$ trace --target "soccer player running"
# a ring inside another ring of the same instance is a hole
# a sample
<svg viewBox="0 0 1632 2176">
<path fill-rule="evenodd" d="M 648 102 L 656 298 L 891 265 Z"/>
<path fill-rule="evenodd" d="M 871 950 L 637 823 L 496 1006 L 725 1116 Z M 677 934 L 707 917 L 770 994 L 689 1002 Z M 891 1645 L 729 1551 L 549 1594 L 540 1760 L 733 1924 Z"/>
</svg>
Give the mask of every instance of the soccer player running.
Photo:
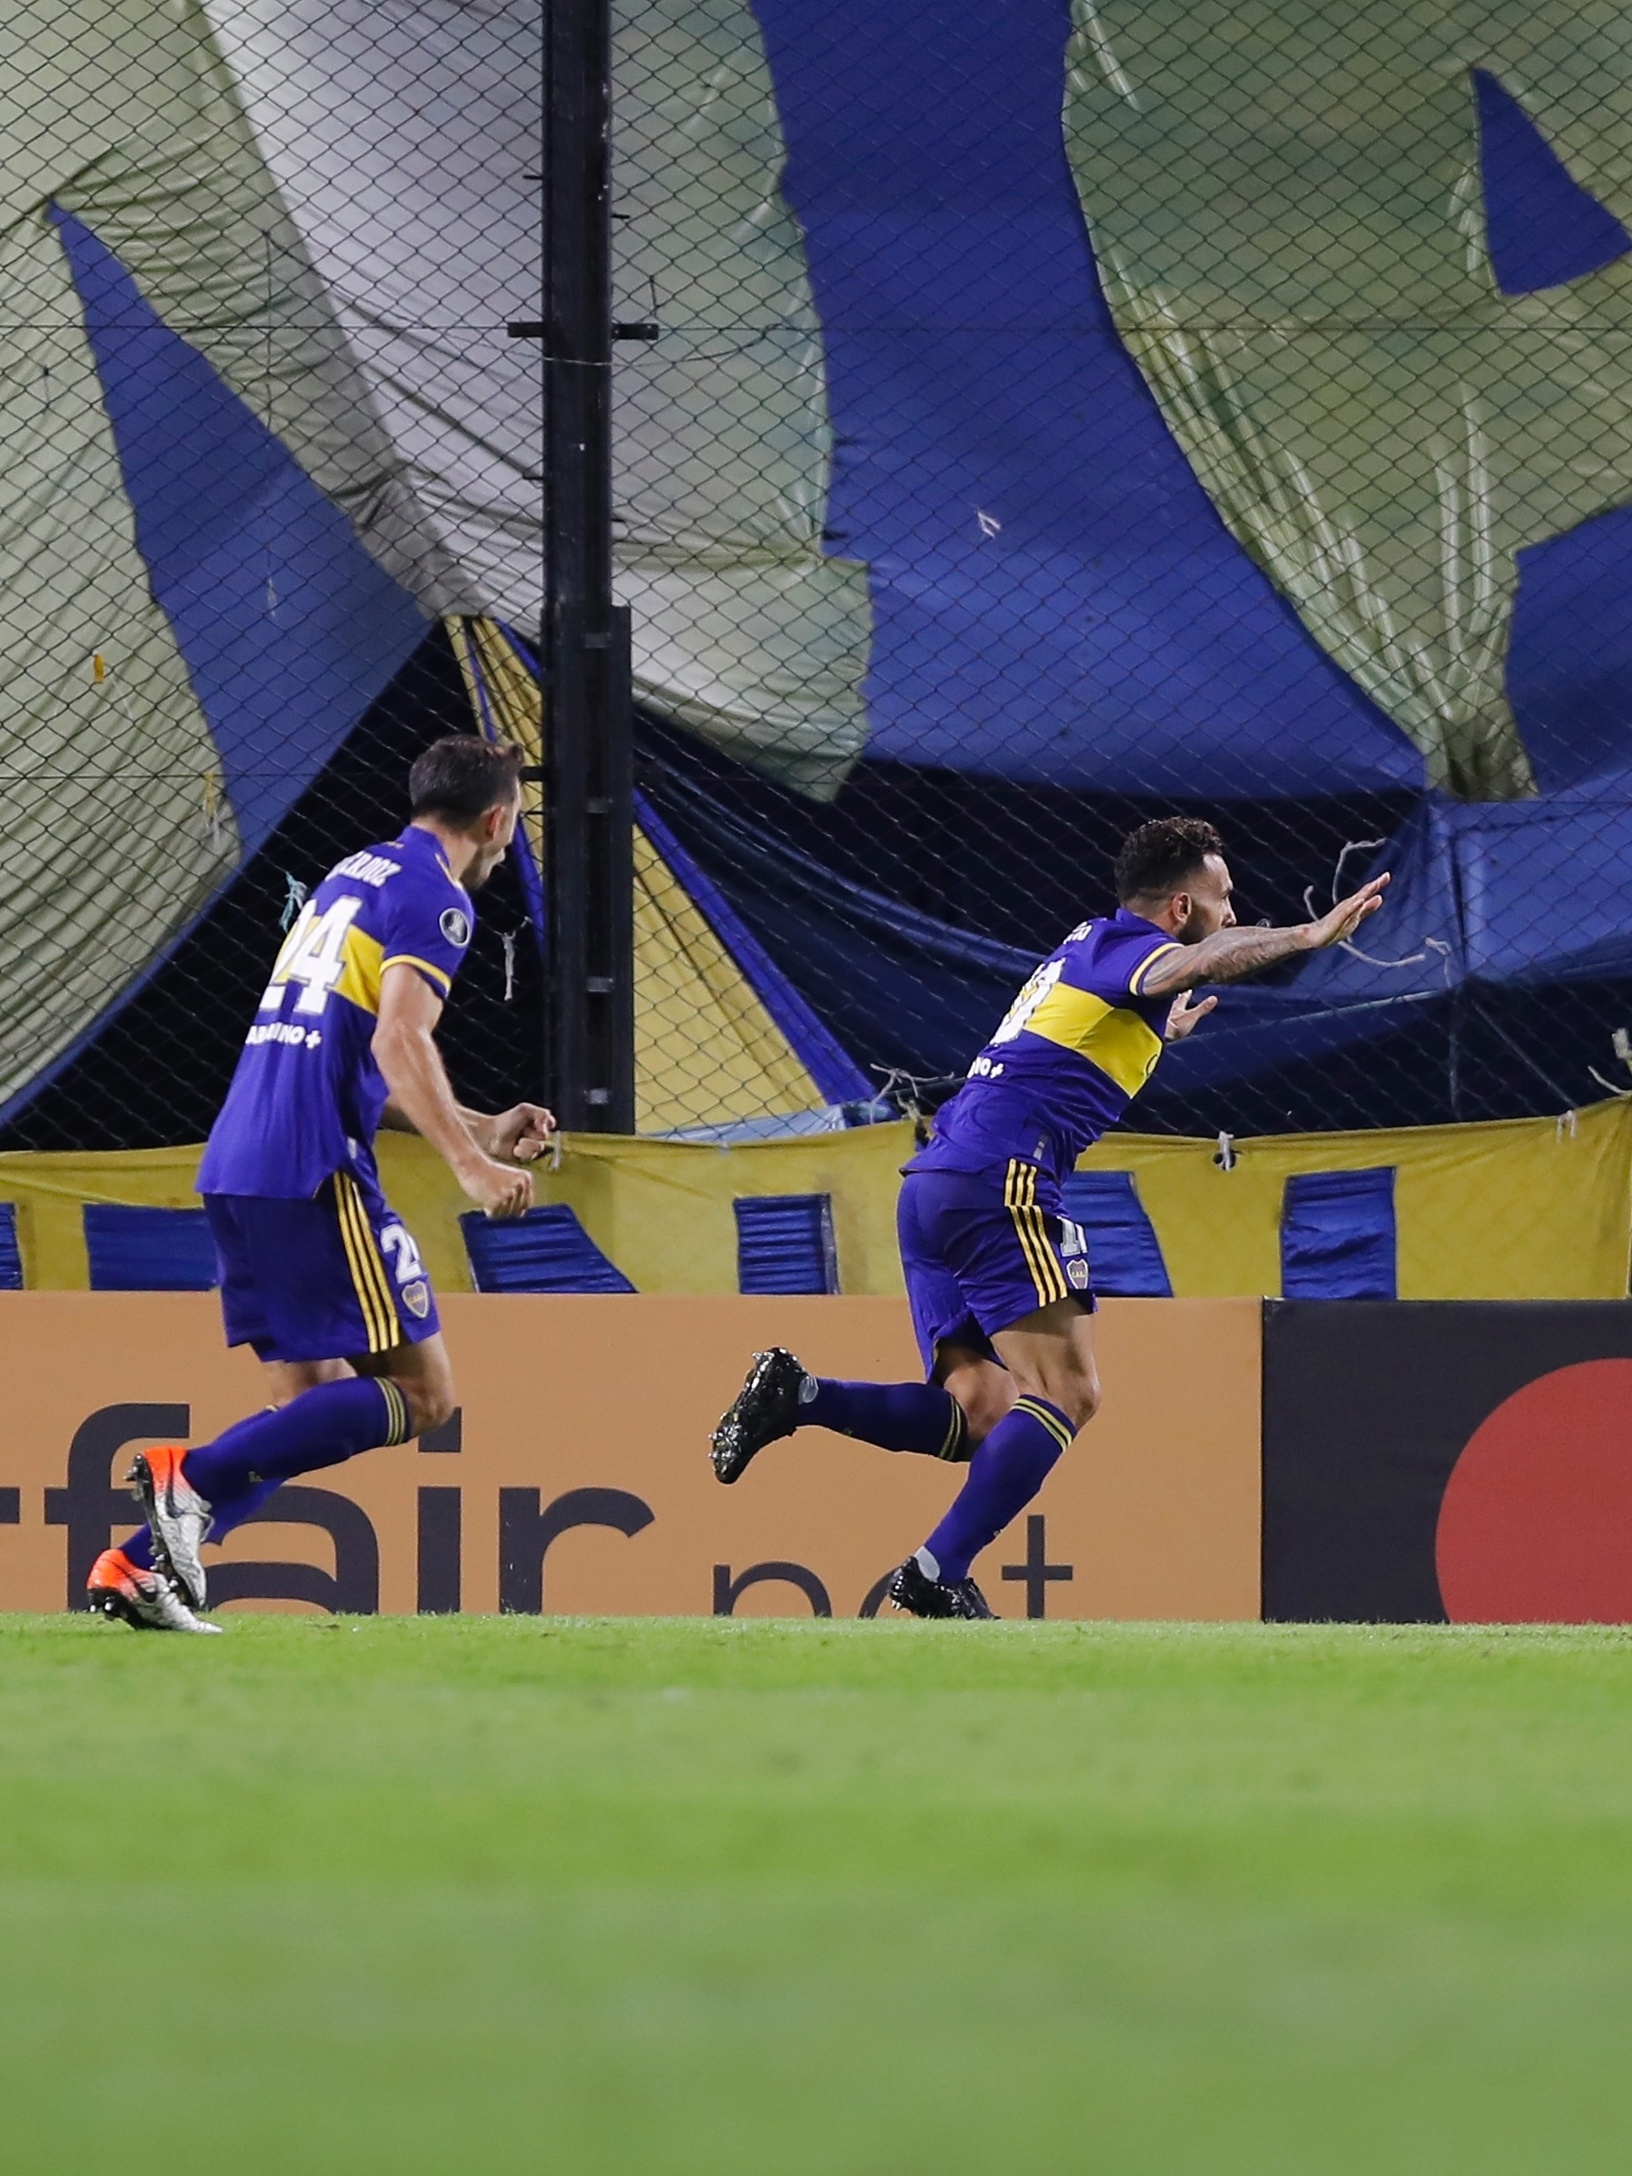
<svg viewBox="0 0 1632 2176">
<path fill-rule="evenodd" d="M 897 1215 L 900 1251 L 913 1322 L 929 1380 L 892 1386 L 816 1379 L 784 1348 L 757 1354 L 743 1390 L 713 1434 L 711 1456 L 718 1480 L 734 1484 L 763 1446 L 806 1426 L 821 1426 L 886 1448 L 970 1464 L 962 1490 L 926 1542 L 892 1574 L 885 1592 L 895 1607 L 921 1617 L 989 1618 L 994 1614 L 969 1573 L 972 1562 L 1023 1509 L 1100 1402 L 1091 1325 L 1094 1304 L 1084 1235 L 1060 1213 L 1060 1185 L 1083 1151 L 1119 1120 L 1154 1070 L 1164 1043 L 1185 1038 L 1217 1001 L 1188 995 L 1202 984 L 1235 981 L 1294 955 L 1344 942 L 1379 906 L 1388 875 L 1376 877 L 1318 919 L 1291 928 L 1237 928 L 1220 835 L 1197 818 L 1165 818 L 1142 825 L 1124 841 L 1115 866 L 1118 912 L 1079 925 L 1033 974 L 937 1122 L 932 1142 L 906 1166 Z"/>
<path fill-rule="evenodd" d="M 88 1581 L 91 1608 L 141 1629 L 211 1633 L 201 1546 L 241 1525 L 286 1479 L 434 1429 L 452 1413 L 456 1394 L 430 1282 L 413 1239 L 383 1198 L 373 1147 L 379 1126 L 420 1133 L 439 1150 L 470 1200 L 494 1219 L 522 1215 L 533 1197 L 528 1164 L 547 1146 L 555 1121 L 543 1108 L 525 1103 L 493 1116 L 458 1106 L 432 1035 L 474 930 L 471 899 L 509 849 L 520 813 L 520 751 L 471 736 L 450 736 L 423 752 L 409 771 L 411 820 L 398 837 L 342 859 L 303 907 L 279 953 L 198 1174 L 218 1258 L 227 1343 L 251 1345 L 268 1370 L 271 1406 L 201 1447 L 160 1446 L 137 1457 L 131 1475 L 149 1522 L 128 1542 L 99 1556 Z"/>
</svg>

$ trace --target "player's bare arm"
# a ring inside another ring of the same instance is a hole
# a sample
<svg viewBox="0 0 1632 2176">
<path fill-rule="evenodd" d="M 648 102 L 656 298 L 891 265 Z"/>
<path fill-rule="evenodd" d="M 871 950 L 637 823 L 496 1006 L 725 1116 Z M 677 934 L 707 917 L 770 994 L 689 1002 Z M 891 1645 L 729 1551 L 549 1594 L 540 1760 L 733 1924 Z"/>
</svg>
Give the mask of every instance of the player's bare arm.
<svg viewBox="0 0 1632 2176">
<path fill-rule="evenodd" d="M 1151 997 L 1187 991 L 1203 984 L 1242 979 L 1297 954 L 1326 948 L 1347 940 L 1379 908 L 1390 877 L 1386 873 L 1370 881 L 1319 918 L 1304 924 L 1275 928 L 1224 927 L 1157 960 L 1142 982 L 1142 993 Z"/>
<path fill-rule="evenodd" d="M 388 1088 L 391 1107 L 439 1151 L 470 1200 L 492 1218 L 517 1217 L 531 1205 L 533 1190 L 530 1172 L 515 1165 L 500 1163 L 477 1142 L 454 1095 L 433 1036 L 443 1003 L 415 967 L 399 962 L 387 967 L 382 978 L 378 1022 L 373 1039 L 373 1055 Z"/>
<path fill-rule="evenodd" d="M 553 1147 L 557 1130 L 553 1114 L 543 1106 L 523 1102 L 502 1113 L 482 1113 L 458 1105 L 459 1114 L 478 1149 L 495 1161 L 530 1164 Z M 382 1130 L 412 1133 L 419 1131 L 405 1113 L 388 1101 L 381 1118 Z"/>
</svg>

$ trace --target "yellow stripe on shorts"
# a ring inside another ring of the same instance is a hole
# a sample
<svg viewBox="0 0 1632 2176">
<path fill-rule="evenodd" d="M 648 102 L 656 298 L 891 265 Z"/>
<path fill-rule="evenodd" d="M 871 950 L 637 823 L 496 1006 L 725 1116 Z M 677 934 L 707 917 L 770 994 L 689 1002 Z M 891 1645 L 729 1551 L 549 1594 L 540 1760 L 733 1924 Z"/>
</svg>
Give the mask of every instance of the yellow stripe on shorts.
<svg viewBox="0 0 1632 2176">
<path fill-rule="evenodd" d="M 1069 1288 L 1048 1234 L 1045 1214 L 1035 1199 L 1037 1172 L 1035 1167 L 1028 1166 L 1025 1213 L 1033 1228 L 1038 1255 L 1051 1289 L 1051 1300 L 1069 1297 Z"/>
<path fill-rule="evenodd" d="M 1004 1198 L 1040 1305 L 1046 1305 L 1053 1295 L 1039 1271 L 1032 1234 L 1022 1213 L 1028 1167 L 1016 1160 L 1011 1160 L 1006 1173 Z"/>
<path fill-rule="evenodd" d="M 365 1326 L 369 1353 L 385 1352 L 401 1342 L 401 1332 L 384 1263 L 381 1258 L 357 1186 L 347 1173 L 335 1174 L 335 1197 L 341 1234 Z"/>
<path fill-rule="evenodd" d="M 1005 1183 L 1005 1203 L 1009 1210 L 1041 1307 L 1068 1296 L 1067 1284 L 1049 1242 L 1043 1213 L 1035 1202 L 1036 1166 L 1011 1159 Z"/>
</svg>

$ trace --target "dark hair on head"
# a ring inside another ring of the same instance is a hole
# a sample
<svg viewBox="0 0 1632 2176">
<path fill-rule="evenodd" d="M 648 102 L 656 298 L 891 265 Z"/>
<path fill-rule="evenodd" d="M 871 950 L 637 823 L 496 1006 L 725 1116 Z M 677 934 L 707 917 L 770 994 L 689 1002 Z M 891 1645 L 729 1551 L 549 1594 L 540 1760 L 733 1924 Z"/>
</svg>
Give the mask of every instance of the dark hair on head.
<svg viewBox="0 0 1632 2176">
<path fill-rule="evenodd" d="M 1146 822 L 1125 837 L 1115 862 L 1115 889 L 1121 904 L 1140 898 L 1164 898 L 1183 888 L 1185 880 L 1199 872 L 1206 856 L 1223 853 L 1223 841 L 1213 825 L 1195 817 L 1165 817 Z"/>
<path fill-rule="evenodd" d="M 476 735 L 446 735 L 424 750 L 415 760 L 408 775 L 412 817 L 438 816 L 456 827 L 472 827 L 490 808 L 510 802 L 519 791 L 523 752 L 511 742 L 490 742 Z"/>
</svg>

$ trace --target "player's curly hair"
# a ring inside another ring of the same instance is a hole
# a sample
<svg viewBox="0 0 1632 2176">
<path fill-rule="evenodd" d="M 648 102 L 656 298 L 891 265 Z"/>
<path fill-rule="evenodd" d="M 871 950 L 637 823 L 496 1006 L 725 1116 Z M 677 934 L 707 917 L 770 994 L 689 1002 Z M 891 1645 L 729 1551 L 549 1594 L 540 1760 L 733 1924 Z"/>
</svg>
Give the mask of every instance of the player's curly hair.
<svg viewBox="0 0 1632 2176">
<path fill-rule="evenodd" d="M 1213 824 L 1195 817 L 1165 817 L 1146 822 L 1126 836 L 1117 855 L 1114 874 L 1117 897 L 1123 905 L 1135 899 L 1161 899 L 1183 888 L 1186 880 L 1199 872 L 1205 857 L 1223 853 L 1223 840 Z"/>
<path fill-rule="evenodd" d="M 490 742 L 477 735 L 448 735 L 435 742 L 414 761 L 408 777 L 412 816 L 437 815 L 459 828 L 474 824 L 490 808 L 510 802 L 518 792 L 523 759 L 522 750 L 509 742 Z"/>
</svg>

